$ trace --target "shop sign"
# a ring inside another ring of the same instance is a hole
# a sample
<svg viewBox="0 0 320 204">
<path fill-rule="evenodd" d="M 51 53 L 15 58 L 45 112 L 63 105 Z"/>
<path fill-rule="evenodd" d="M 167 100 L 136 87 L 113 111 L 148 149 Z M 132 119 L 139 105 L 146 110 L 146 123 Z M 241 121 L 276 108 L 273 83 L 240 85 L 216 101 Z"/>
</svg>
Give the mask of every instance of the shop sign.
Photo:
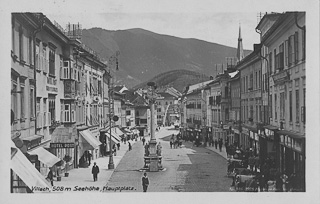
<svg viewBox="0 0 320 204">
<path fill-rule="evenodd" d="M 50 148 L 74 148 L 74 143 L 50 143 Z"/>
<path fill-rule="evenodd" d="M 245 134 L 249 135 L 249 130 L 246 128 L 242 127 L 242 133 Z"/>
</svg>

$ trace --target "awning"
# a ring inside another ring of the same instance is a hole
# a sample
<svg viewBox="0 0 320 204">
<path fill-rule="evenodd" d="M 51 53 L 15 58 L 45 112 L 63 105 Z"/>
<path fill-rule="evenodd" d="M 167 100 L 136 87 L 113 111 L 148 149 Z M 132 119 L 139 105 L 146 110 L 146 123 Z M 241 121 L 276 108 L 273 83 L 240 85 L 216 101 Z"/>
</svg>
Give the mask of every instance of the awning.
<svg viewBox="0 0 320 204">
<path fill-rule="evenodd" d="M 84 139 L 91 145 L 92 149 L 92 150 L 97 148 L 100 144 L 101 146 L 101 142 L 96 139 L 90 132 L 88 129 L 86 130 L 80 131 L 81 137 L 82 135 Z"/>
<path fill-rule="evenodd" d="M 38 139 L 40 139 L 44 137 L 43 135 L 34 135 L 30 136 L 22 138 L 21 139 L 25 141 L 32 141 Z"/>
<path fill-rule="evenodd" d="M 42 147 L 38 147 L 40 148 L 37 148 L 28 152 L 30 154 L 34 154 L 38 155 L 38 159 L 43 163 L 47 165 L 48 167 L 52 167 L 55 164 L 60 161 L 60 159 Z"/>
<path fill-rule="evenodd" d="M 125 133 L 118 127 L 113 127 L 112 130 L 119 136 L 121 136 Z"/>
<path fill-rule="evenodd" d="M 279 128 L 275 126 L 270 125 L 267 125 L 263 127 L 270 130 L 278 130 Z"/>
<path fill-rule="evenodd" d="M 121 140 L 118 140 L 117 137 L 116 138 L 113 134 L 111 138 L 111 139 L 113 142 L 117 144 L 118 142 L 119 144 Z M 105 132 L 106 137 L 109 141 L 110 138 L 110 136 L 109 132 Z"/>
<path fill-rule="evenodd" d="M 284 130 L 279 130 L 278 133 L 280 135 L 287 135 L 292 138 L 297 139 L 305 139 L 305 134 L 302 134 L 290 131 Z"/>
<path fill-rule="evenodd" d="M 32 190 L 33 187 L 45 188 L 49 190 L 45 191 L 33 191 L 36 192 L 50 192 L 51 190 L 51 186 L 46 180 L 40 173 L 31 163 L 21 151 L 20 149 L 14 147 L 14 143 L 11 149 L 14 149 L 14 155 L 13 155 L 10 163 L 10 167 L 31 190 Z"/>
</svg>

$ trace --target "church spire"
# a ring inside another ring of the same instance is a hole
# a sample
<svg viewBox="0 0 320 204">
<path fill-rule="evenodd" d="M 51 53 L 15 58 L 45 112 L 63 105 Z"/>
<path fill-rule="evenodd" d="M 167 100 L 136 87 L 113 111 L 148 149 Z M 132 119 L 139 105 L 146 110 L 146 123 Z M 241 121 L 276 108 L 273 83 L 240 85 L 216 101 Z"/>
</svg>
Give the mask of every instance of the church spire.
<svg viewBox="0 0 320 204">
<path fill-rule="evenodd" d="M 239 63 L 244 57 L 243 47 L 242 43 L 241 30 L 241 25 L 239 25 L 239 35 L 238 40 L 237 55 L 237 59 Z"/>
</svg>

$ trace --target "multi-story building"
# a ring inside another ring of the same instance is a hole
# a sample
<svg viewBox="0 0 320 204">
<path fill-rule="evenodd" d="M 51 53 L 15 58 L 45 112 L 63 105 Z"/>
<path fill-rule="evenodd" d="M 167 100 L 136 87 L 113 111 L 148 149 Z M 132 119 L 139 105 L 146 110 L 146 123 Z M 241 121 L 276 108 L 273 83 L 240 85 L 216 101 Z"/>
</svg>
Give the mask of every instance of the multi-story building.
<svg viewBox="0 0 320 204">
<path fill-rule="evenodd" d="M 46 17 L 40 14 L 36 15 L 28 13 L 12 13 L 12 39 L 11 62 L 11 138 L 14 144 L 11 144 L 11 193 L 30 193 L 32 186 L 37 186 L 45 188 L 49 188 L 50 184 L 45 179 L 46 168 L 40 168 L 47 164 L 50 166 L 47 162 L 40 161 L 37 155 L 30 152 L 35 148 L 45 145 L 48 140 L 48 133 L 40 135 L 37 130 L 39 126 L 37 123 L 37 113 L 36 92 L 37 88 L 35 63 L 37 59 L 35 59 L 35 44 L 37 33 L 41 30 Z M 41 147 L 42 152 L 47 154 L 56 161 L 60 161 L 46 150 Z M 46 113 L 45 118 L 49 117 Z"/>
<path fill-rule="evenodd" d="M 174 122 L 175 122 L 176 118 L 173 114 L 175 114 L 171 112 L 173 111 L 169 111 L 170 107 L 173 107 L 175 103 L 176 105 L 177 103 L 177 98 L 173 95 L 169 93 L 165 92 L 157 92 L 156 105 L 157 103 L 157 124 L 160 125 L 169 125 Z"/>
<path fill-rule="evenodd" d="M 242 125 L 241 128 L 242 132 L 240 138 L 240 143 L 243 149 L 252 148 L 257 155 L 259 152 L 259 140 L 258 131 L 261 120 L 262 99 L 261 88 L 261 59 L 259 53 L 259 46 L 255 46 L 255 50 L 238 63 L 236 67 L 240 72 L 241 94 L 241 121 Z"/>
<path fill-rule="evenodd" d="M 232 124 L 231 127 L 231 131 L 230 135 L 231 135 L 230 139 L 230 143 L 233 144 L 235 143 L 236 145 L 239 144 L 240 138 L 239 121 L 240 123 L 240 113 L 241 109 L 240 102 L 240 71 L 236 71 L 238 72 L 230 73 L 230 78 L 228 82 L 229 92 L 230 103 L 229 104 L 229 122 L 233 123 Z"/>
<path fill-rule="evenodd" d="M 187 87 L 183 95 L 182 100 L 180 103 L 181 109 L 180 109 L 182 130 L 183 135 L 186 139 L 193 140 L 198 136 L 203 140 L 204 140 L 207 134 L 207 113 L 206 108 L 207 104 L 206 94 L 204 93 L 204 89 L 209 83 L 214 80 L 210 80 L 203 82 L 197 84 L 191 85 Z"/>
<path fill-rule="evenodd" d="M 286 172 L 288 176 L 292 173 L 296 173 L 302 176 L 305 175 L 305 111 L 306 85 L 305 71 L 306 45 L 306 41 L 305 12 L 285 12 L 287 13 L 278 14 L 276 19 L 270 19 L 267 13 L 256 28 L 261 31 L 261 43 L 264 47 L 263 55 L 266 60 L 266 68 L 269 78 L 269 108 L 270 125 L 277 127 L 279 131 L 275 132 L 275 137 L 279 137 L 279 141 L 275 142 L 277 152 L 276 161 L 277 167 L 282 172 Z M 305 190 L 304 186 L 305 180 L 301 177 L 301 189 Z"/>
</svg>

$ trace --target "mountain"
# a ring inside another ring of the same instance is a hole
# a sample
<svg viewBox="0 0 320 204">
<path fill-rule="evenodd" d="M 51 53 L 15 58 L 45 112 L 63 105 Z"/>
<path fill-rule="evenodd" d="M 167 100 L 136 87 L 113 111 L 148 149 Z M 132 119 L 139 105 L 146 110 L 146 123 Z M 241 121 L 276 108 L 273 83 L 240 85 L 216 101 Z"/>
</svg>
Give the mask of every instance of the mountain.
<svg viewBox="0 0 320 204">
<path fill-rule="evenodd" d="M 186 86 L 199 83 L 201 82 L 210 80 L 210 77 L 204 74 L 197 72 L 186 70 L 173 70 L 158 75 L 149 80 L 142 83 L 134 87 L 133 89 L 143 88 L 146 87 L 148 82 L 151 81 L 155 82 L 155 83 L 159 88 L 168 86 L 169 87 L 173 87 L 181 93 L 183 92 Z"/>
<path fill-rule="evenodd" d="M 111 69 L 115 76 L 116 84 L 123 84 L 130 88 L 143 82 L 149 81 L 154 77 L 159 74 L 174 70 L 186 70 L 198 72 L 209 76 L 214 75 L 215 65 L 225 63 L 225 57 L 236 57 L 236 48 L 226 46 L 195 39 L 185 39 L 166 35 L 162 35 L 138 28 L 134 29 L 112 31 L 99 28 L 93 28 L 89 29 L 84 29 L 82 33 L 82 42 L 97 52 L 106 63 L 110 57 L 118 51 L 120 51 L 119 60 L 119 71 L 114 71 L 114 68 Z M 250 51 L 245 51 L 246 55 Z"/>
</svg>

